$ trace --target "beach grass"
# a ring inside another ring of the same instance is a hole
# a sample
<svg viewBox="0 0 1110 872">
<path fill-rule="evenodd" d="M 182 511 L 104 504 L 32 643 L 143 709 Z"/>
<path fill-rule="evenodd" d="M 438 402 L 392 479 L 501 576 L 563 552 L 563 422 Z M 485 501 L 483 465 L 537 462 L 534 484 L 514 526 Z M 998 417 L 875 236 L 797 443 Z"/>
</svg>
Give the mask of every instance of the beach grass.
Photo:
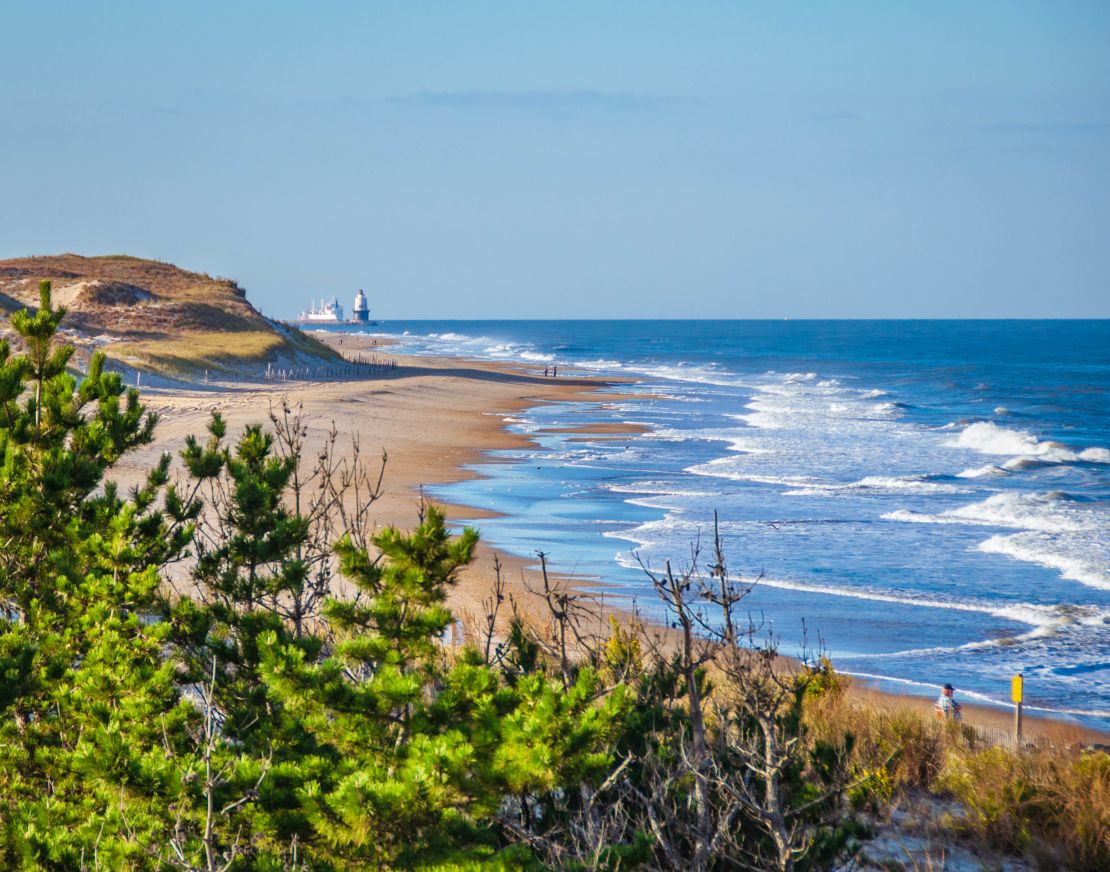
<svg viewBox="0 0 1110 872">
<path fill-rule="evenodd" d="M 175 375 L 192 376 L 205 369 L 222 371 L 253 364 L 265 364 L 287 349 L 287 339 L 272 331 L 252 329 L 231 332 L 217 331 L 191 333 L 181 336 L 120 343 L 113 346 L 111 355 L 131 365 Z"/>
<path fill-rule="evenodd" d="M 236 286 L 220 280 L 212 280 L 203 282 L 183 288 L 178 288 L 173 291 L 172 298 L 175 302 L 216 303 L 223 299 L 230 299 L 241 300 L 243 296 L 242 292 Z"/>
<path fill-rule="evenodd" d="M 973 734 L 956 723 L 941 724 L 922 712 L 852 699 L 850 694 L 833 691 L 807 705 L 807 724 L 818 738 L 842 747 L 848 736 L 853 767 L 864 777 L 856 799 L 883 814 L 898 804 L 923 799 L 939 804 L 956 801 L 960 815 L 941 814 L 931 824 L 942 837 L 968 840 L 985 853 L 1024 856 L 1040 868 L 1110 869 L 1110 754 L 1070 740 L 1065 724 L 1052 740 L 1016 749 L 989 745 L 968 738 Z"/>
</svg>

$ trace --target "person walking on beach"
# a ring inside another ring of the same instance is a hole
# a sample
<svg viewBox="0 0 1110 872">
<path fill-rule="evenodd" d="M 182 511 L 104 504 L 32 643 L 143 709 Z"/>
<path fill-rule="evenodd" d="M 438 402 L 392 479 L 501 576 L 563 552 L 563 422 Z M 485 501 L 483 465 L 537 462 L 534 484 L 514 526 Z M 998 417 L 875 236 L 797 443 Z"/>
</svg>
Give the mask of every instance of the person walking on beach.
<svg viewBox="0 0 1110 872">
<path fill-rule="evenodd" d="M 943 687 L 940 695 L 935 705 L 938 719 L 945 720 L 951 719 L 957 721 L 961 720 L 961 706 L 954 698 L 954 688 L 952 684 L 946 683 Z"/>
<path fill-rule="evenodd" d="M 545 366 L 545 368 L 544 372 L 545 378 L 549 376 L 549 369 L 551 369 L 547 366 Z"/>
<path fill-rule="evenodd" d="M 553 365 L 552 370 L 552 377 L 557 377 L 557 365 Z"/>
</svg>

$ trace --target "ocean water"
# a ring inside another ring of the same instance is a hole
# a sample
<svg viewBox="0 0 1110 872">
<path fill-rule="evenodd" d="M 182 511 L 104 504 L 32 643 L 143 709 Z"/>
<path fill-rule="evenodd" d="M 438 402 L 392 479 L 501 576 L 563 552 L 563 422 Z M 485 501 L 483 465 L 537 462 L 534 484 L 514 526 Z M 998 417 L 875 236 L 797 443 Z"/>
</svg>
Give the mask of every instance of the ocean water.
<svg viewBox="0 0 1110 872">
<path fill-rule="evenodd" d="M 477 479 L 434 490 L 445 500 L 500 510 L 505 516 L 479 522 L 485 540 L 526 557 L 542 549 L 558 569 L 598 578 L 651 613 L 657 607 L 640 563 L 688 562 L 692 541 L 711 536 L 713 511 L 718 511 L 731 571 L 758 581 L 744 604 L 755 619 L 775 632 L 787 654 L 820 640 L 839 668 L 900 692 L 932 695 L 949 680 L 964 699 L 1001 703 L 1007 699 L 1011 674 L 1024 673 L 1029 710 L 1055 713 L 1110 728 L 1110 321 L 703 321 L 586 321 L 488 322 L 393 322 L 382 328 L 409 352 L 521 361 L 631 379 L 621 398 L 602 404 L 543 404 L 505 420 L 506 427 L 534 435 L 538 449 L 493 452 Z M 541 430 L 595 422 L 640 422 L 649 432 L 612 441 Z"/>
</svg>

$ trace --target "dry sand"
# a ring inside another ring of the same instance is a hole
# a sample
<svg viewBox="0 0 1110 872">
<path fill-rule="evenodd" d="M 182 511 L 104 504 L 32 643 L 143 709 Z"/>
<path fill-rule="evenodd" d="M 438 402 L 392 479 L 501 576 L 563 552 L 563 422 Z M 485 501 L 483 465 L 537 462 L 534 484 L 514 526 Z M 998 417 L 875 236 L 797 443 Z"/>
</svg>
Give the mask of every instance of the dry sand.
<svg viewBox="0 0 1110 872">
<path fill-rule="evenodd" d="M 338 382 L 301 382 L 273 385 L 231 384 L 204 391 L 144 391 L 144 402 L 160 416 L 157 444 L 127 456 L 121 470 L 123 481 L 137 479 L 162 451 L 178 452 L 189 434 L 203 435 L 211 411 L 220 410 L 232 436 L 248 423 L 265 422 L 271 405 L 301 404 L 310 418 L 309 452 L 322 443 L 333 424 L 344 438 L 358 433 L 365 456 L 387 455 L 383 497 L 373 506 L 373 524 L 409 528 L 416 523 L 421 487 L 459 481 L 475 475 L 462 467 L 478 462 L 488 450 L 533 445 L 527 437 L 506 431 L 504 417 L 545 402 L 600 402 L 620 400 L 619 383 L 570 375 L 556 379 L 544 377 L 542 368 L 446 358 L 397 358 L 397 367 L 382 377 Z M 449 603 L 459 616 L 478 617 L 483 613 L 482 601 L 492 590 L 494 550 L 482 544 L 476 562 L 463 573 Z M 539 578 L 532 561 L 501 553 L 506 582 L 524 611 L 541 612 L 540 603 L 525 588 L 538 588 Z M 1050 734 L 1078 741 L 1108 741 L 1108 735 L 1045 718 L 1026 718 L 1028 734 Z M 859 684 L 853 691 L 870 704 L 931 712 L 932 702 L 923 698 L 880 693 Z M 556 432 L 578 434 L 581 439 L 626 438 L 642 430 L 634 425 L 607 426 L 584 422 L 580 427 L 562 427 Z M 1012 723 L 1012 714 L 989 707 L 964 705 L 965 721 L 1005 729 Z M 337 337 L 328 337 L 338 350 L 350 354 L 365 351 L 388 355 L 385 342 L 346 336 L 340 348 Z M 473 519 L 491 516 L 486 506 L 446 506 L 448 519 Z M 607 610 L 621 614 L 618 596 L 608 599 Z"/>
</svg>

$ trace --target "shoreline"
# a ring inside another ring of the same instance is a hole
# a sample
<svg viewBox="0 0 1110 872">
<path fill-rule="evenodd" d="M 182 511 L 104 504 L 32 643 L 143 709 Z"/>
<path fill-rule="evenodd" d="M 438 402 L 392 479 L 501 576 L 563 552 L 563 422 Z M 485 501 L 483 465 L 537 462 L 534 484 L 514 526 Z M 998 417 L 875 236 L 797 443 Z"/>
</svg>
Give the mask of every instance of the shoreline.
<svg viewBox="0 0 1110 872">
<path fill-rule="evenodd" d="M 373 527 L 395 526 L 408 529 L 416 524 L 421 489 L 479 478 L 468 466 L 487 461 L 488 450 L 539 447 L 528 435 L 507 431 L 505 418 L 541 403 L 620 400 L 619 381 L 565 375 L 556 379 L 543 377 L 542 368 L 441 357 L 409 357 L 393 354 L 398 366 L 385 375 L 362 380 L 268 384 L 231 381 L 194 390 L 173 388 L 142 389 L 142 401 L 159 419 L 155 443 L 123 457 L 114 477 L 126 483 L 136 481 L 164 450 L 177 455 L 189 434 L 203 435 L 211 412 L 217 409 L 225 419 L 231 439 L 248 423 L 266 423 L 270 406 L 302 404 L 309 421 L 306 455 L 312 457 L 333 425 L 339 430 L 338 448 L 350 447 L 350 437 L 357 434 L 364 460 L 376 467 L 383 450 L 387 456 L 382 494 L 370 511 Z M 463 572 L 447 603 L 461 620 L 477 618 L 494 584 L 494 557 L 500 561 L 507 588 L 525 613 L 536 614 L 538 605 L 524 588 L 536 561 L 494 548 L 482 541 L 473 564 Z M 336 334 L 324 338 L 331 344 L 345 340 L 339 351 L 355 353 L 385 349 L 390 340 Z M 480 506 L 461 506 L 435 499 L 452 525 L 463 519 L 473 523 L 497 514 Z M 566 584 L 605 588 L 604 580 L 576 578 L 570 573 L 551 574 Z M 613 435 L 644 431 L 642 427 L 614 428 Z M 587 424 L 583 438 L 591 437 L 595 429 Z"/>
<path fill-rule="evenodd" d="M 121 467 L 142 469 L 165 449 L 176 453 L 189 433 L 203 433 L 211 409 L 220 409 L 233 435 L 245 424 L 266 420 L 270 403 L 302 403 L 310 418 L 308 448 L 310 454 L 334 422 L 339 431 L 341 447 L 350 434 L 361 434 L 362 453 L 369 461 L 384 451 L 388 454 L 382 496 L 370 512 L 375 526 L 414 526 L 422 487 L 439 486 L 481 477 L 468 466 L 488 460 L 490 450 L 536 447 L 529 435 L 508 432 L 505 418 L 542 403 L 620 401 L 619 380 L 568 374 L 557 379 L 543 377 L 542 365 L 445 357 L 412 357 L 395 355 L 398 367 L 388 375 L 360 381 L 286 383 L 279 386 L 231 383 L 217 389 L 144 391 L 143 402 L 161 416 L 156 444 L 127 457 Z M 480 620 L 494 583 L 494 558 L 500 559 L 506 587 L 523 611 L 534 614 L 539 603 L 527 591 L 529 574 L 538 583 L 534 560 L 497 549 L 482 542 L 473 565 L 463 572 L 447 603 L 462 621 Z M 1110 732 L 1073 723 L 1062 716 L 1026 713 L 1025 734 L 1078 742 L 1110 742 Z M 931 717 L 932 699 L 880 689 L 867 680 L 851 678 L 851 694 L 864 704 L 893 711 L 913 710 Z M 645 426 L 590 423 L 556 430 L 583 441 L 611 439 L 646 432 Z M 965 722 L 997 730 L 1012 727 L 1012 711 L 984 704 L 964 703 Z M 343 353 L 381 350 L 393 344 L 392 340 L 335 333 L 314 335 Z M 442 504 L 450 523 L 461 517 L 474 522 L 497 515 L 485 507 Z M 586 581 L 592 589 L 607 589 L 605 580 L 556 573 L 557 579 L 575 588 Z M 627 616 L 628 612 L 618 606 L 606 608 L 606 613 Z M 618 601 L 625 597 L 612 587 Z"/>
</svg>

